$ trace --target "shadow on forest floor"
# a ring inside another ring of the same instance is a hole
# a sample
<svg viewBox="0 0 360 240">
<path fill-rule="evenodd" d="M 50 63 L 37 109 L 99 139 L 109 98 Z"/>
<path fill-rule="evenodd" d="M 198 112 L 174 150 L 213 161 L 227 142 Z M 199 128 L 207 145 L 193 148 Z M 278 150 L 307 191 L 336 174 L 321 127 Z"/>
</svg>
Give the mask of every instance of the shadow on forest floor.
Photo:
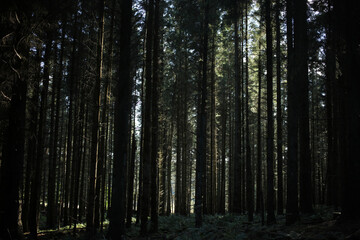
<svg viewBox="0 0 360 240">
<path fill-rule="evenodd" d="M 302 216 L 300 221 L 295 224 L 290 226 L 285 226 L 285 216 L 277 216 L 277 223 L 270 226 L 262 225 L 260 217 L 255 215 L 253 223 L 248 222 L 246 215 L 240 216 L 228 215 L 222 216 L 218 215 L 210 216 L 205 216 L 202 228 L 195 228 L 194 216 L 188 217 L 173 215 L 167 217 L 159 217 L 159 229 L 158 233 L 149 235 L 147 238 L 139 237 L 139 226 L 134 224 L 128 230 L 126 239 L 137 240 L 153 239 L 166 240 L 164 239 L 191 240 L 204 239 L 208 240 L 223 239 L 250 240 L 264 239 L 279 240 L 341 240 L 339 239 L 353 240 L 360 239 L 360 222 L 354 222 L 340 223 L 332 219 L 332 211 L 328 208 L 322 208 L 317 210 L 316 214 L 308 216 Z M 87 239 L 84 228 L 80 228 L 74 236 L 73 231 L 64 229 L 59 231 L 44 231 L 40 233 L 39 240 L 46 240 L 57 239 L 61 240 L 80 239 Z M 97 235 L 96 239 L 106 239 L 105 235 L 106 231 Z"/>
</svg>

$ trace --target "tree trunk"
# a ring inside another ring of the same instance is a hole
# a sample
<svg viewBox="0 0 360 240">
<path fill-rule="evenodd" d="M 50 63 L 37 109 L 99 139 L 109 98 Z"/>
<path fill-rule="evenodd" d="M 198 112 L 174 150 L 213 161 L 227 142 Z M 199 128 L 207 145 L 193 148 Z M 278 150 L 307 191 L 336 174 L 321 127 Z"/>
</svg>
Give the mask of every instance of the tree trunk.
<svg viewBox="0 0 360 240">
<path fill-rule="evenodd" d="M 253 221 L 254 205 L 254 193 L 253 174 L 251 154 L 250 138 L 249 119 L 249 101 L 250 97 L 249 92 L 249 81 L 248 60 L 249 62 L 248 53 L 248 6 L 246 2 L 245 12 L 246 16 L 245 17 L 245 42 L 246 46 L 245 51 L 245 56 L 246 60 L 245 71 L 246 76 L 245 76 L 246 104 L 245 118 L 246 124 L 245 130 L 246 132 L 246 154 L 245 152 L 246 160 L 246 194 L 248 217 L 248 221 Z"/>
<path fill-rule="evenodd" d="M 86 196 L 85 191 L 86 193 L 85 188 L 87 176 L 86 174 L 85 167 L 86 160 L 88 156 L 87 151 L 88 147 L 88 129 L 87 125 L 88 123 L 89 107 L 88 105 L 84 106 L 86 107 L 84 122 L 84 131 L 83 136 L 84 140 L 83 147 L 82 166 L 81 173 L 80 187 L 79 212 L 78 217 L 78 221 L 81 222 L 85 211 Z"/>
<path fill-rule="evenodd" d="M 238 15 L 239 8 L 236 1 L 235 10 L 236 12 L 235 17 L 234 30 L 235 34 L 234 38 L 235 38 L 234 42 L 235 46 L 235 81 L 235 122 L 234 129 L 235 133 L 234 140 L 234 154 L 233 159 L 234 179 L 233 186 L 234 184 L 233 200 L 233 204 L 232 208 L 233 212 L 237 214 L 241 214 L 241 121 L 240 88 L 241 81 L 240 74 L 239 51 Z"/>
<path fill-rule="evenodd" d="M 173 130 L 174 126 L 173 120 L 172 120 L 170 129 L 168 145 L 168 149 L 169 155 L 167 161 L 167 195 L 166 202 L 167 200 L 166 209 L 166 214 L 168 217 L 171 213 L 171 198 L 172 194 L 171 187 L 171 175 L 172 153 L 173 134 Z"/>
<path fill-rule="evenodd" d="M 35 71 L 36 71 L 33 82 L 33 89 L 28 93 L 32 93 L 30 97 L 27 112 L 28 110 L 28 118 L 32 120 L 29 125 L 29 136 L 27 140 L 27 148 L 28 146 L 26 161 L 26 170 L 24 196 L 22 209 L 22 223 L 24 232 L 30 232 L 29 225 L 30 199 L 31 191 L 31 182 L 33 178 L 34 166 L 36 159 L 36 143 L 37 135 L 36 131 L 38 127 L 38 115 L 39 91 L 39 84 L 38 79 L 40 79 L 40 64 L 41 60 L 40 55 L 40 51 L 37 52 L 35 59 Z"/>
<path fill-rule="evenodd" d="M 127 214 L 126 227 L 131 227 L 133 211 L 132 212 L 133 206 L 133 200 L 134 180 L 134 175 L 135 165 L 136 147 L 135 128 L 134 126 L 132 137 L 132 145 L 131 150 L 130 163 L 128 175 L 128 190 L 127 199 L 128 197 L 127 204 Z"/>
<path fill-rule="evenodd" d="M 28 27 L 25 25 L 15 27 L 14 37 L 12 38 L 13 42 L 7 43 L 14 46 L 14 52 L 9 53 L 12 59 L 12 67 L 14 71 L 9 70 L 6 75 L 13 81 L 12 88 L 12 94 L 10 104 L 7 133 L 5 143 L 2 147 L 3 154 L 1 159 L 0 192 L 7 194 L 2 194 L 0 198 L 0 239 L 24 239 L 21 223 L 21 197 L 19 193 L 20 187 L 22 185 L 24 156 L 25 134 L 25 117 L 26 105 L 27 79 L 27 66 L 22 61 L 28 57 L 20 58 L 20 56 L 28 56 L 29 48 L 24 43 L 27 41 L 20 41 L 23 37 L 23 31 Z M 22 18 L 23 14 L 19 14 L 20 19 L 19 23 L 27 20 Z M 1 58 L 3 59 L 4 55 L 2 51 Z"/>
<path fill-rule="evenodd" d="M 273 55 L 272 44 L 273 40 L 272 36 L 271 11 L 271 0 L 265 0 L 265 10 L 266 32 L 266 50 L 267 60 L 266 64 L 267 70 L 267 79 L 266 77 L 267 85 L 267 224 L 270 225 L 275 223 L 274 204 L 274 173 L 273 164 L 274 158 L 274 130 L 273 107 Z"/>
<path fill-rule="evenodd" d="M 30 203 L 29 222 L 30 231 L 33 238 L 37 239 L 37 235 L 39 216 L 39 208 L 41 189 L 39 188 L 43 185 L 41 184 L 42 178 L 42 167 L 44 159 L 44 147 L 46 127 L 47 104 L 50 69 L 50 59 L 52 47 L 52 37 L 50 33 L 47 34 L 47 39 L 44 58 L 43 87 L 41 91 L 41 98 L 39 124 L 38 132 L 37 139 L 38 137 L 37 152 L 37 158 L 35 162 L 34 169 L 34 174 L 32 182 Z"/>
<path fill-rule="evenodd" d="M 360 219 L 359 195 L 354 193 L 360 191 L 360 185 L 355 183 L 360 182 L 360 167 L 358 159 L 358 154 L 360 147 L 360 123 L 359 119 L 360 113 L 360 103 L 358 94 L 360 90 L 359 75 L 359 63 L 360 56 L 359 52 L 360 36 L 358 32 L 353 30 L 358 28 L 360 19 L 358 13 L 360 10 L 357 1 L 352 1 L 346 5 L 339 1 L 334 0 L 334 8 L 337 24 L 336 29 L 339 43 L 343 43 L 343 47 L 338 49 L 338 55 L 340 70 L 342 74 L 339 79 L 345 88 L 337 90 L 343 92 L 344 100 L 344 105 L 340 105 L 340 110 L 346 114 L 341 116 L 345 118 L 343 121 L 346 126 L 346 131 L 342 133 L 348 141 L 345 149 L 346 153 L 346 158 L 342 160 L 342 203 L 341 201 L 342 209 L 341 221 L 355 222 Z"/>
<path fill-rule="evenodd" d="M 78 216 L 78 210 L 79 196 L 82 196 L 79 194 L 80 184 L 80 173 L 82 161 L 81 152 L 82 146 L 83 128 L 82 124 L 83 124 L 84 115 L 85 101 L 85 93 L 80 93 L 78 88 L 76 91 L 77 93 L 82 96 L 78 96 L 79 100 L 78 106 L 79 110 L 77 110 L 75 115 L 78 123 L 75 123 L 74 128 L 74 134 L 75 132 L 74 141 L 74 157 L 73 155 L 74 161 L 73 160 L 74 177 L 75 181 L 74 182 L 73 197 L 72 220 L 74 227 L 74 235 L 76 232 L 76 225 L 79 221 Z M 84 165 L 84 160 L 83 163 Z"/>
<path fill-rule="evenodd" d="M 152 70 L 153 70 L 152 98 L 151 107 L 152 114 L 151 119 L 152 126 L 151 157 L 151 221 L 151 232 L 157 232 L 158 230 L 159 190 L 158 187 L 158 158 L 159 142 L 158 138 L 159 132 L 159 95 L 160 73 L 159 61 L 160 61 L 159 55 L 160 49 L 160 20 L 162 14 L 160 10 L 160 6 L 161 0 L 155 0 L 154 11 L 154 25 L 153 48 L 153 57 L 152 62 L 153 66 Z"/>
<path fill-rule="evenodd" d="M 335 115 L 337 110 L 335 106 L 335 97 L 334 90 L 335 92 L 336 70 L 336 61 L 334 35 L 334 26 L 333 13 L 331 9 L 330 0 L 328 9 L 329 13 L 329 19 L 328 17 L 329 24 L 327 27 L 326 52 L 326 78 L 325 83 L 326 99 L 327 133 L 327 157 L 326 190 L 327 195 L 326 198 L 326 205 L 333 205 L 336 209 L 338 205 L 337 198 L 338 194 L 336 185 L 337 181 L 337 155 L 336 151 L 337 147 L 337 141 L 335 131 L 334 121 Z"/>
<path fill-rule="evenodd" d="M 215 59 L 216 55 L 215 36 L 216 34 L 213 28 L 211 32 L 212 37 L 211 42 L 211 60 L 210 83 L 210 177 L 211 181 L 210 184 L 211 192 L 210 190 L 211 195 L 208 197 L 211 199 L 210 208 L 210 213 L 214 215 L 217 203 L 216 192 L 216 186 L 217 178 L 216 180 L 217 164 L 217 153 L 216 130 L 216 89 L 215 83 L 216 79 L 215 68 Z"/>
<path fill-rule="evenodd" d="M 181 203 L 181 169 L 181 119 L 181 115 L 180 111 L 181 107 L 181 94 L 177 94 L 176 101 L 177 106 L 176 111 L 176 116 L 177 114 L 176 121 L 176 137 L 177 135 L 176 142 L 176 171 L 175 190 L 175 213 L 178 214 L 180 213 Z M 182 77 L 177 77 L 176 84 L 178 89 L 180 89 L 181 88 L 180 79 Z"/>
<path fill-rule="evenodd" d="M 310 138 L 309 135 L 309 113 L 308 72 L 308 68 L 307 63 L 308 59 L 307 34 L 307 0 L 299 0 L 294 2 L 295 13 L 294 16 L 294 55 L 296 63 L 296 67 L 294 67 L 294 77 L 299 93 L 298 97 L 299 107 L 299 149 L 300 177 L 300 211 L 303 213 L 313 213 L 312 203 L 311 174 Z"/>
<path fill-rule="evenodd" d="M 206 187 L 204 183 L 206 176 L 205 177 L 206 167 L 206 124 L 207 116 L 206 110 L 207 88 L 207 69 L 208 45 L 209 11 L 209 2 L 205 0 L 202 2 L 204 10 L 203 36 L 202 49 L 202 77 L 201 82 L 199 78 L 199 97 L 198 104 L 199 102 L 198 114 L 197 121 L 198 119 L 197 128 L 197 143 L 196 150 L 197 148 L 196 161 L 196 177 L 195 200 L 195 204 L 194 208 L 195 214 L 195 227 L 202 227 L 204 200 L 205 202 L 204 191 L 206 191 Z"/>
<path fill-rule="evenodd" d="M 159 193 L 160 197 L 159 208 L 159 215 L 164 216 L 165 216 L 166 208 L 166 199 L 168 194 L 166 186 L 166 178 L 167 164 L 168 154 L 169 156 L 168 147 L 168 139 L 167 124 L 166 120 L 162 120 L 162 131 L 162 158 L 160 163 L 159 164 L 160 168 L 159 179 Z"/>
<path fill-rule="evenodd" d="M 226 143 L 227 127 L 227 123 L 228 111 L 227 107 L 229 103 L 227 100 L 227 89 L 225 83 L 224 84 L 222 91 L 222 98 L 221 103 L 222 101 L 221 114 L 221 166 L 221 171 L 220 190 L 219 213 L 221 214 L 225 214 L 225 193 L 226 183 L 225 179 L 226 161 Z"/>
<path fill-rule="evenodd" d="M 55 102 L 57 91 L 57 86 L 59 81 L 57 71 L 54 74 L 54 80 L 52 84 L 51 98 L 51 102 L 50 109 L 51 110 L 50 117 L 50 130 L 49 151 L 49 155 L 48 159 L 49 165 L 48 179 L 47 198 L 47 203 L 46 214 L 47 212 L 46 224 L 49 229 L 54 228 L 55 224 L 53 211 L 55 203 L 55 188 L 56 168 L 54 156 L 55 146 L 54 137 L 55 131 L 54 127 L 55 117 Z M 57 58 L 58 52 L 55 48 L 55 59 Z"/>
<path fill-rule="evenodd" d="M 65 169 L 66 173 L 65 177 L 64 198 L 64 208 L 63 212 L 64 220 L 64 226 L 69 224 L 69 214 L 70 180 L 70 170 L 72 161 L 72 157 L 73 131 L 73 124 L 74 92 L 76 64 L 75 58 L 77 53 L 76 48 L 78 40 L 77 41 L 78 33 L 77 27 L 78 23 L 78 17 L 76 12 L 72 30 L 74 39 L 72 43 L 71 61 L 70 72 L 70 76 L 69 83 L 70 81 L 69 92 L 69 102 L 68 119 L 67 140 L 66 161 L 66 165 Z"/>
<path fill-rule="evenodd" d="M 146 65 L 145 72 L 146 82 L 145 89 L 146 87 L 145 100 L 145 116 L 144 139 L 144 144 L 143 183 L 143 193 L 141 201 L 141 227 L 140 231 L 142 235 L 146 235 L 148 230 L 147 228 L 148 222 L 149 209 L 150 197 L 150 191 L 151 171 L 151 141 L 152 143 L 151 134 L 152 120 L 151 115 L 152 111 L 151 109 L 153 81 L 152 76 L 152 68 L 153 40 L 153 28 L 154 4 L 154 0 L 149 0 L 148 5 L 147 19 L 146 26 L 147 31 L 146 42 Z"/>
<path fill-rule="evenodd" d="M 257 171 L 256 182 L 256 213 L 262 213 L 262 215 L 264 211 L 263 200 L 263 189 L 262 168 L 262 136 L 261 117 L 262 113 L 261 109 L 262 89 L 262 72 L 261 51 L 261 41 L 259 38 L 259 46 L 258 67 L 258 96 L 257 111 L 258 109 L 257 118 L 257 168 L 256 173 Z M 260 25 L 261 27 L 261 23 L 260 21 Z"/>
<path fill-rule="evenodd" d="M 297 108 L 298 106 L 297 101 L 298 101 L 296 88 L 297 88 L 296 84 L 294 80 L 294 61 L 293 38 L 293 1 L 287 0 L 287 38 L 288 64 L 287 68 L 288 68 L 288 136 L 288 151 L 287 174 L 287 194 L 286 217 L 286 224 L 289 225 L 295 223 L 299 219 L 298 200 L 298 115 Z"/>
<path fill-rule="evenodd" d="M 91 147 L 89 182 L 88 200 L 87 209 L 87 223 L 86 227 L 87 231 L 91 236 L 95 234 L 96 230 L 95 221 L 95 211 L 99 211 L 95 208 L 95 204 L 96 192 L 96 187 L 98 183 L 97 175 L 98 167 L 98 151 L 99 129 L 100 113 L 99 109 L 100 105 L 100 87 L 103 76 L 102 72 L 103 68 L 103 62 L 104 40 L 104 0 L 99 0 L 99 24 L 97 48 L 97 59 L 96 66 L 97 66 L 95 83 L 93 87 L 93 93 L 91 102 L 92 106 L 92 116 Z"/>
<path fill-rule="evenodd" d="M 56 187 L 56 181 L 55 183 L 56 175 L 56 170 L 58 155 L 59 155 L 58 146 L 60 113 L 61 99 L 61 92 L 63 73 L 63 64 L 64 52 L 65 32 L 65 28 L 66 27 L 62 26 L 61 42 L 61 46 L 59 56 L 59 60 L 57 73 L 58 75 L 56 81 L 57 81 L 56 90 L 56 104 L 54 130 L 53 149 L 52 159 L 49 160 L 53 162 L 53 166 L 52 173 L 53 177 L 49 176 L 51 175 L 50 170 L 49 175 L 48 201 L 47 223 L 48 227 L 52 228 L 56 227 L 56 220 L 57 202 L 55 197 Z"/>
<path fill-rule="evenodd" d="M 117 85 L 116 92 L 114 124 L 114 152 L 113 175 L 113 179 L 110 220 L 109 230 L 108 234 L 111 239 L 116 239 L 124 236 L 125 232 L 126 199 L 126 172 L 129 153 L 127 152 L 129 128 L 129 120 L 131 112 L 131 88 L 132 84 L 131 73 L 131 50 L 131 36 L 132 30 L 131 26 L 132 12 L 132 0 L 125 0 L 121 2 L 121 10 L 120 45 L 120 52 L 123 52 L 120 56 L 119 71 L 120 78 Z"/>
<path fill-rule="evenodd" d="M 282 110 L 281 87 L 281 50 L 280 45 L 281 41 L 280 28 L 280 0 L 276 0 L 276 17 L 275 15 L 276 21 L 276 76 L 277 108 L 276 112 L 277 112 L 276 116 L 277 128 L 277 176 L 278 180 L 277 189 L 277 214 L 282 216 L 284 207 L 283 204 L 283 154 L 282 147 L 283 149 L 282 127 L 283 123 L 282 122 Z"/>
</svg>

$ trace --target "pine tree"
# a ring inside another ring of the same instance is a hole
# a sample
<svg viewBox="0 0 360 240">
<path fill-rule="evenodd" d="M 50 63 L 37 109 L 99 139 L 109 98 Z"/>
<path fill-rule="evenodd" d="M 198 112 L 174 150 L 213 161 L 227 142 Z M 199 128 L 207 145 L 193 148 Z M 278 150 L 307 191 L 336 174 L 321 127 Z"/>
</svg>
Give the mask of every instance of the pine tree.
<svg viewBox="0 0 360 240">
<path fill-rule="evenodd" d="M 120 51 L 121 53 L 119 65 L 119 77 L 116 89 L 116 93 L 114 123 L 114 153 L 113 174 L 113 178 L 111 206 L 109 231 L 108 234 L 111 239 L 116 239 L 125 234 L 126 197 L 126 175 L 127 163 L 129 155 L 127 151 L 129 135 L 129 120 L 131 112 L 131 88 L 132 84 L 131 75 L 131 40 L 132 26 L 131 22 L 132 16 L 132 0 L 123 0 L 120 7 L 122 11 L 121 18 L 120 37 Z"/>
</svg>

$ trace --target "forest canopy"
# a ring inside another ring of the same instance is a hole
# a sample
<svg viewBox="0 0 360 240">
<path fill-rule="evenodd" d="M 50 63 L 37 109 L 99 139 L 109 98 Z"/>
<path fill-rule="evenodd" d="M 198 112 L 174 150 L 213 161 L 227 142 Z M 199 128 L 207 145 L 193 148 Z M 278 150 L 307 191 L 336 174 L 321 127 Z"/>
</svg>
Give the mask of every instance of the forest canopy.
<svg viewBox="0 0 360 240">
<path fill-rule="evenodd" d="M 86 239 L 131 239 L 137 236 L 167 239 L 198 239 L 258 239 L 268 238 L 258 225 L 272 226 L 285 239 L 299 239 L 293 228 L 282 228 L 303 223 L 329 230 L 323 226 L 352 226 L 335 238 L 358 236 L 360 227 L 360 110 L 360 31 L 360 8 L 356 0 L 343 1 L 337 0 L 167 0 L 25 1 L 17 0 L 4 3 L 0 15 L 0 239 L 42 239 L 43 231 L 68 229 L 75 235 L 83 231 Z M 218 232 L 210 237 L 211 228 Z"/>
</svg>

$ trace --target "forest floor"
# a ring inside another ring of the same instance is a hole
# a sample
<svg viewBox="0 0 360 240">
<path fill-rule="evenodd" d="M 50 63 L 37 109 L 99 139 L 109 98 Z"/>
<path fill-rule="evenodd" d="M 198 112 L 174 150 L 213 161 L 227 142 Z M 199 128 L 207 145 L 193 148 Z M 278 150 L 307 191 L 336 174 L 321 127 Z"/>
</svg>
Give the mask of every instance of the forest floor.
<svg viewBox="0 0 360 240">
<path fill-rule="evenodd" d="M 126 239 L 133 240 L 157 239 L 162 240 L 174 239 L 179 240 L 191 240 L 204 239 L 208 240 L 223 239 L 250 240 L 326 240 L 360 240 L 360 222 L 354 222 L 340 223 L 333 219 L 333 212 L 329 209 L 323 208 L 317 210 L 316 214 L 309 216 L 302 216 L 300 221 L 295 224 L 290 226 L 285 226 L 285 216 L 277 216 L 277 223 L 270 226 L 262 225 L 260 217 L 255 215 L 254 221 L 249 223 L 246 215 L 242 216 L 226 215 L 205 216 L 202 228 L 194 228 L 195 222 L 194 216 L 188 217 L 173 215 L 166 217 L 159 217 L 159 233 L 153 234 L 146 238 L 139 236 L 139 226 L 134 224 L 128 230 Z M 47 240 L 56 239 L 61 240 L 84 239 L 88 239 L 85 232 L 85 228 L 80 228 L 74 236 L 72 229 L 61 229 L 57 231 L 41 231 L 39 235 L 39 240 Z M 96 239 L 106 239 L 106 228 L 103 233 L 98 233 Z"/>
</svg>

